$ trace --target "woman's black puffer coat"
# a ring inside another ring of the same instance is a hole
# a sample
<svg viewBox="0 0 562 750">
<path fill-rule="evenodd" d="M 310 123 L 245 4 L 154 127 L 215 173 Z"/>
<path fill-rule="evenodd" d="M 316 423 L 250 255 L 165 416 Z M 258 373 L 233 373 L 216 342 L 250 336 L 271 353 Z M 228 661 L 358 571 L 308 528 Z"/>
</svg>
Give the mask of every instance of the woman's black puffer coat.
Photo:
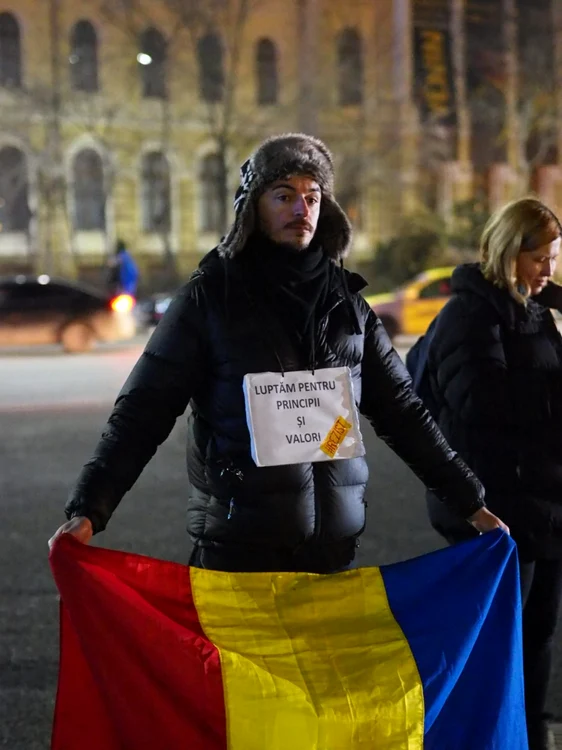
<svg viewBox="0 0 562 750">
<path fill-rule="evenodd" d="M 280 321 L 265 318 L 246 291 L 234 282 L 225 261 L 213 251 L 172 303 L 120 393 L 93 459 L 85 466 L 66 508 L 67 516 L 84 515 L 92 520 L 95 531 L 102 530 L 124 494 L 130 489 L 160 444 L 166 439 L 179 415 L 190 405 L 187 459 L 190 488 L 187 514 L 189 535 L 200 546 L 312 551 L 316 559 L 331 558 L 326 567 L 332 570 L 334 557 L 349 562 L 365 523 L 364 493 L 368 475 L 365 458 L 258 469 L 251 458 L 242 384 L 245 373 L 305 369 L 309 365 Z M 412 391 L 410 378 L 380 323 L 358 291 L 366 284 L 360 276 L 348 274 L 346 291 L 340 273 L 335 273 L 324 308 L 317 317 L 316 367 L 349 366 L 360 411 L 368 417 L 379 435 L 411 466 L 418 476 L 464 518 L 483 506 L 481 484 L 449 448 L 429 414 Z M 361 332 L 350 325 L 350 301 Z"/>
<path fill-rule="evenodd" d="M 527 558 L 562 556 L 562 340 L 550 311 L 545 305 L 559 308 L 562 289 L 553 285 L 525 306 L 516 302 L 505 289 L 500 289 L 484 278 L 477 263 L 456 268 L 452 281 L 453 297 L 440 314 L 429 351 L 428 362 L 432 394 L 438 409 L 437 421 L 450 444 L 467 462 L 485 486 L 488 507 L 508 524 L 522 554 Z M 430 515 L 434 526 L 451 540 L 462 538 L 471 528 L 458 523 L 435 498 L 429 497 Z"/>
</svg>

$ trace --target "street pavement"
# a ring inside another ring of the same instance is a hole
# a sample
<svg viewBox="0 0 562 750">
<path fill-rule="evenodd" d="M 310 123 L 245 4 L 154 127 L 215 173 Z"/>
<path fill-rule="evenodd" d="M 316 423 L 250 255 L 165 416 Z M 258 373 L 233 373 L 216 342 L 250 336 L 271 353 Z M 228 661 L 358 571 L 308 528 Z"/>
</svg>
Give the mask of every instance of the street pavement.
<svg viewBox="0 0 562 750">
<path fill-rule="evenodd" d="M 12 750 L 43 750 L 48 749 L 58 667 L 58 617 L 57 598 L 47 562 L 47 540 L 62 521 L 64 500 L 83 462 L 90 456 L 110 409 L 112 401 L 140 352 L 141 339 L 126 347 L 107 347 L 91 354 L 70 357 L 49 349 L 32 352 L 0 353 L 0 433 L 3 441 L 0 457 L 0 500 L 4 528 L 0 548 L 0 747 Z M 190 546 L 183 529 L 187 487 L 185 472 L 185 423 L 182 419 L 119 508 L 106 532 L 96 538 L 96 544 L 186 563 Z M 367 423 L 362 426 L 372 476 L 368 489 L 368 526 L 358 553 L 361 565 L 385 564 L 420 555 L 443 545 L 426 520 L 421 483 L 376 437 Z M 556 640 L 556 662 L 549 702 L 551 710 L 562 720 L 562 631 Z"/>
</svg>

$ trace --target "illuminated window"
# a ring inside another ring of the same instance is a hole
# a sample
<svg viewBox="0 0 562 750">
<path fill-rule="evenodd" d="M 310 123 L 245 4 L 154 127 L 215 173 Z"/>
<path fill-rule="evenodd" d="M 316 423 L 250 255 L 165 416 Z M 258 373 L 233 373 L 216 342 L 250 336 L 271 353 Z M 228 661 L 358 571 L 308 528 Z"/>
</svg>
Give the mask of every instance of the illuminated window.
<svg viewBox="0 0 562 750">
<path fill-rule="evenodd" d="M 363 102 L 364 86 L 363 56 L 361 39 L 356 29 L 352 28 L 345 28 L 339 35 L 337 43 L 338 67 L 339 101 L 341 106 L 359 105 Z"/>
<path fill-rule="evenodd" d="M 87 231 L 96 230 L 105 230 L 105 199 L 104 182 L 102 161 L 98 153 L 92 149 L 85 149 L 76 155 L 73 166 L 74 214 L 74 229 Z"/>
<path fill-rule="evenodd" d="M 257 103 L 260 105 L 273 105 L 277 103 L 278 99 L 278 74 L 277 51 L 275 43 L 269 39 L 264 38 L 257 43 L 256 52 Z"/>
<path fill-rule="evenodd" d="M 73 90 L 93 93 L 98 90 L 98 69 L 97 38 L 95 30 L 91 23 L 87 21 L 80 21 L 74 26 L 71 36 L 71 52 L 69 60 L 71 83 Z"/>
<path fill-rule="evenodd" d="M 12 232 L 25 231 L 29 228 L 30 216 L 28 201 L 28 178 L 26 158 L 23 152 L 13 147 L 7 147 L 0 150 L 0 232 Z"/>
<path fill-rule="evenodd" d="M 21 45 L 19 24 L 13 15 L 9 13 L 0 13 L 0 85 L 7 88 L 20 88 L 22 84 L 21 65 Z"/>
<path fill-rule="evenodd" d="M 144 155 L 142 169 L 142 195 L 143 217 L 143 231 L 148 232 L 164 232 L 169 231 L 171 223 L 170 188 L 170 173 L 168 161 L 162 152 L 152 152 Z"/>
<path fill-rule="evenodd" d="M 199 73 L 199 90 L 201 99 L 206 102 L 213 103 L 222 101 L 224 93 L 225 78 L 224 74 L 223 47 L 221 40 L 218 34 L 214 33 L 209 33 L 198 39 L 197 50 Z"/>
<path fill-rule="evenodd" d="M 222 163 L 220 157 L 214 153 L 205 157 L 202 162 L 200 176 L 201 204 L 201 230 L 204 232 L 219 232 L 222 230 L 221 221 L 221 210 L 220 197 L 222 190 Z"/>
<path fill-rule="evenodd" d="M 137 57 L 140 72 L 142 88 L 142 94 L 144 98 L 156 98 L 165 99 L 167 95 L 166 69 L 167 65 L 167 48 L 166 41 L 162 34 L 155 28 L 147 28 L 141 36 L 140 43 L 140 51 Z"/>
</svg>

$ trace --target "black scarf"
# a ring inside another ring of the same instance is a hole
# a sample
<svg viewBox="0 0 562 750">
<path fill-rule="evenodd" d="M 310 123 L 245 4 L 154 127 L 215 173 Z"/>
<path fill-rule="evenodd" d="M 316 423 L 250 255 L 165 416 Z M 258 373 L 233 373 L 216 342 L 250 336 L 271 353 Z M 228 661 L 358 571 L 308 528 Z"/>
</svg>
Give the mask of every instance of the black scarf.
<svg viewBox="0 0 562 750">
<path fill-rule="evenodd" d="M 267 307 L 286 329 L 289 335 L 295 337 L 310 360 L 310 366 L 314 367 L 315 351 L 316 325 L 325 305 L 332 281 L 332 274 L 335 270 L 335 266 L 318 245 L 312 244 L 307 250 L 299 251 L 287 246 L 274 243 L 261 235 L 256 235 L 250 242 L 242 255 L 246 272 L 250 281 L 252 292 L 263 306 L 265 315 Z"/>
</svg>

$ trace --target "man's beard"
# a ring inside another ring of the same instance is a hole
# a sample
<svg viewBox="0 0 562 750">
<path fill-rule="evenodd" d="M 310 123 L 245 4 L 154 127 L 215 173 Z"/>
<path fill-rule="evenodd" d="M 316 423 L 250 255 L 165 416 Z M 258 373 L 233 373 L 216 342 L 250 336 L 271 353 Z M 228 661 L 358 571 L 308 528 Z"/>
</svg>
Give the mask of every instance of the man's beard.
<svg viewBox="0 0 562 750">
<path fill-rule="evenodd" d="M 263 230 L 260 229 L 255 232 L 256 239 L 261 239 L 282 250 L 296 254 L 301 252 L 305 252 L 311 249 L 315 246 L 314 239 L 314 235 L 312 238 L 301 243 L 300 242 L 280 241 L 275 240 Z"/>
<path fill-rule="evenodd" d="M 303 243 L 289 242 L 274 243 L 283 249 L 297 253 L 301 252 L 305 252 L 310 249 L 312 243 L 312 239 Z"/>
</svg>

